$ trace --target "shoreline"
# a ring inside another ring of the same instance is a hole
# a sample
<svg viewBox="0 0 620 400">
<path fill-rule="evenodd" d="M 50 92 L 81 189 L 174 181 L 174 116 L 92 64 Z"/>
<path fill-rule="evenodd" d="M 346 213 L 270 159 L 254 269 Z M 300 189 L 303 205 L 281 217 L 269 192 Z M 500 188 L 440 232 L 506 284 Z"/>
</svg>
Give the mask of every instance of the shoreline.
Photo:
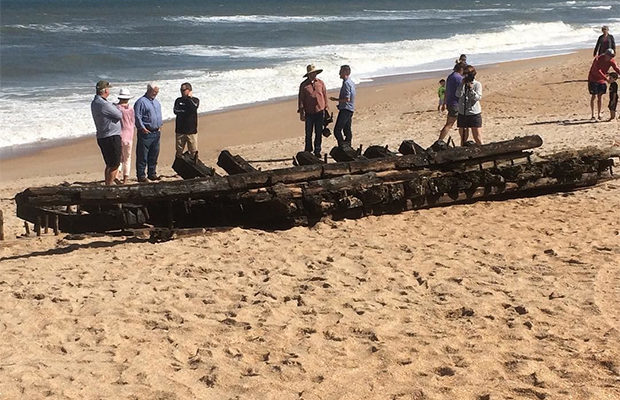
<svg viewBox="0 0 620 400">
<path fill-rule="evenodd" d="M 246 145 L 268 141 L 297 138 L 303 148 L 303 128 L 296 113 L 296 95 L 204 113 L 199 116 L 199 146 L 201 158 L 207 165 L 214 165 L 219 151 L 233 146 Z M 92 136 L 73 139 L 62 139 L 49 145 L 35 146 L 12 156 L 0 159 L 0 182 L 44 176 L 81 174 L 98 172 L 102 167 L 101 154 Z M 436 71 L 378 77 L 358 85 L 358 110 L 372 104 L 388 102 L 394 95 L 405 96 L 410 93 L 422 93 L 433 96 L 436 90 L 436 78 L 449 74 L 449 69 Z M 488 71 L 492 73 L 498 69 L 535 68 L 544 65 L 555 67 L 561 65 L 566 57 L 576 54 L 585 58 L 589 49 L 583 49 L 572 53 L 554 56 L 540 57 L 502 63 L 488 64 L 480 67 L 479 71 Z M 159 159 L 160 166 L 172 164 L 174 154 L 174 120 L 169 120 L 164 123 L 162 130 L 162 148 Z M 363 117 L 363 112 L 357 112 L 355 119 Z M 338 89 L 328 90 L 330 95 L 336 93 Z M 331 112 L 335 110 L 335 105 L 330 103 Z M 440 130 L 439 123 L 434 129 Z M 583 71 L 584 77 L 587 71 Z"/>
<path fill-rule="evenodd" d="M 48 139 L 44 141 L 28 143 L 18 147 L 14 146 L 9 146 L 0 148 L 0 162 L 26 156 L 32 155 L 47 149 L 66 146 L 85 140 L 91 139 L 95 132 L 91 132 L 77 137 L 69 138 Z M 361 89 L 362 88 L 402 83 L 419 80 L 438 78 L 447 76 L 451 72 L 451 68 L 444 69 L 389 75 L 381 75 L 365 79 L 356 86 Z M 211 115 L 252 108 L 270 104 L 274 104 L 294 100 L 296 95 L 282 96 L 257 102 L 240 104 L 227 107 L 221 109 L 198 113 L 199 119 Z M 494 63 L 482 64 L 476 69 L 483 70 L 496 67 L 502 64 L 517 62 L 522 62 L 553 57 L 558 57 L 587 49 L 576 49 L 558 54 L 543 56 L 538 56 Z M 163 121 L 165 125 L 174 123 L 174 118 Z M 331 89 L 327 91 L 333 91 L 337 89 Z"/>
</svg>

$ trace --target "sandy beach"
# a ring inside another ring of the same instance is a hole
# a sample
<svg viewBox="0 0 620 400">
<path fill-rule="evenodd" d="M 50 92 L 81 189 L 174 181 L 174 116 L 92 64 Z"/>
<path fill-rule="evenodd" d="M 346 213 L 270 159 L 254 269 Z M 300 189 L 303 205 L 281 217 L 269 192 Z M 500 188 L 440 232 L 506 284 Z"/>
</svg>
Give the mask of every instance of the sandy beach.
<svg viewBox="0 0 620 400">
<path fill-rule="evenodd" d="M 103 163 L 94 137 L 0 161 L 0 208 L 4 214 L 5 241 L 0 242 L 0 399 L 398 399 L 619 399 L 620 393 L 620 180 L 613 180 L 585 190 L 524 199 L 470 204 L 343 221 L 324 220 L 313 227 L 274 231 L 231 228 L 157 244 L 138 237 L 45 235 L 23 239 L 23 222 L 16 217 L 13 196 L 27 187 L 102 180 Z M 586 79 L 591 60 L 590 49 L 572 54 L 500 64 L 479 69 L 478 78 L 483 86 L 483 140 L 488 143 L 536 133 L 545 140 L 539 154 L 589 146 L 607 147 L 620 138 L 620 121 L 591 123 Z M 354 145 L 382 144 L 396 150 L 403 139 L 412 139 L 427 148 L 436 138 L 446 118 L 436 111 L 437 78 L 416 80 L 398 79 L 360 87 L 353 124 Z M 218 153 L 225 148 L 248 159 L 289 158 L 303 147 L 302 127 L 294 99 L 201 116 L 199 146 L 202 161 L 214 167 Z M 163 132 L 159 172 L 172 180 L 173 130 L 169 122 Z M 262 169 L 284 167 L 285 163 L 263 163 Z M 324 151 L 336 144 L 333 136 L 324 141 Z M 603 116 L 609 117 L 605 95 Z"/>
</svg>

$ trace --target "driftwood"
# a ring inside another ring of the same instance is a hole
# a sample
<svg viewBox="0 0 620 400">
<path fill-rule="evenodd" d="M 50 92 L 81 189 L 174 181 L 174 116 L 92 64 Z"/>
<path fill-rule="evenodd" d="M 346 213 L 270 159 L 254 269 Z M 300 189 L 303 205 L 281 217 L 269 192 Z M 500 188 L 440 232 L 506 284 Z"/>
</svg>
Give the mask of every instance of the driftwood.
<svg viewBox="0 0 620 400">
<path fill-rule="evenodd" d="M 401 211 L 477 200 L 529 195 L 590 185 L 609 178 L 613 161 L 610 153 L 587 150 L 570 154 L 560 153 L 532 163 L 523 150 L 540 145 L 540 137 L 534 136 L 480 146 L 401 156 L 386 154 L 383 158 L 326 164 L 314 164 L 268 171 L 257 171 L 189 180 L 109 187 L 96 185 L 62 186 L 30 188 L 16 196 L 18 217 L 40 224 L 42 216 L 52 216 L 59 219 L 60 230 L 68 232 L 103 231 L 150 225 L 169 229 L 227 226 L 283 228 L 299 225 L 310 225 L 328 215 L 334 218 L 357 217 L 373 214 L 395 213 Z M 79 205 L 79 212 L 66 212 L 68 205 Z"/>
<path fill-rule="evenodd" d="M 296 165 L 302 166 L 305 165 L 324 164 L 324 161 L 319 158 L 311 152 L 307 151 L 301 151 L 303 152 L 298 152 L 295 157 Z"/>
<path fill-rule="evenodd" d="M 205 165 L 198 157 L 198 153 L 192 154 L 185 152 L 179 157 L 175 157 L 172 167 L 175 172 L 184 179 L 191 179 L 199 177 L 206 177 L 215 176 L 216 174 L 214 169 Z"/>
<path fill-rule="evenodd" d="M 217 165 L 224 169 L 229 175 L 238 174 L 257 171 L 249 163 L 239 155 L 233 155 L 227 150 L 223 150 L 220 154 L 218 158 Z"/>
<path fill-rule="evenodd" d="M 346 144 L 342 146 L 337 146 L 332 148 L 329 154 L 332 158 L 338 162 L 357 161 L 364 160 L 367 158 L 359 154 L 361 153 Z"/>
<path fill-rule="evenodd" d="M 392 157 L 396 157 L 397 154 L 388 150 L 387 146 L 380 146 L 374 145 L 368 147 L 364 152 L 364 157 L 371 159 L 383 158 Z"/>
<path fill-rule="evenodd" d="M 309 165 L 264 171 L 256 171 L 225 176 L 217 176 L 189 181 L 163 181 L 156 184 L 141 184 L 117 186 L 79 185 L 71 186 L 67 185 L 30 188 L 19 194 L 18 205 L 26 203 L 36 206 L 58 205 L 131 203 L 136 204 L 158 200 L 171 200 L 184 197 L 198 197 L 212 192 L 216 193 L 257 188 L 282 183 L 303 182 L 340 176 L 361 174 L 373 171 L 377 172 L 393 170 L 416 170 L 441 168 L 450 170 L 462 168 L 468 163 L 482 162 L 493 156 L 501 160 L 507 153 L 516 158 L 521 156 L 520 150 L 528 149 L 539 146 L 542 142 L 539 136 L 530 136 L 476 147 L 458 148 L 451 148 L 442 152 L 346 162 Z"/>
<path fill-rule="evenodd" d="M 412 140 L 406 140 L 401 143 L 401 144 L 399 148 L 399 152 L 402 154 L 406 155 L 413 154 L 425 154 L 428 152 L 414 141 Z"/>
</svg>

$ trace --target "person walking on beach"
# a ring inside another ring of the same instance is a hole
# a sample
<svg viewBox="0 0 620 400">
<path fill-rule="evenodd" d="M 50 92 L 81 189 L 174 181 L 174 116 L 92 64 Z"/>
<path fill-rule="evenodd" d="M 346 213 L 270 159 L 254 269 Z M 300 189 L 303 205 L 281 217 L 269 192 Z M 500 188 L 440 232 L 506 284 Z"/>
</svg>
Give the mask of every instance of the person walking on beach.
<svg viewBox="0 0 620 400">
<path fill-rule="evenodd" d="M 481 132 L 482 122 L 480 101 L 482 97 L 482 86 L 480 82 L 475 79 L 476 71 L 474 67 L 470 65 L 465 68 L 462 81 L 456 91 L 456 95 L 458 98 L 458 111 L 457 124 L 461 138 L 461 146 L 468 145 L 468 133 L 467 128 L 471 128 L 475 144 L 482 145 Z"/>
<path fill-rule="evenodd" d="M 616 50 L 615 41 L 613 35 L 609 34 L 609 30 L 608 26 L 601 27 L 602 33 L 599 37 L 595 46 L 593 53 L 593 57 L 604 54 L 607 50 L 611 48 L 615 51 Z"/>
<path fill-rule="evenodd" d="M 352 138 L 352 119 L 355 109 L 355 98 L 356 92 L 355 85 L 351 79 L 350 80 L 351 69 L 349 65 L 342 65 L 339 71 L 339 76 L 343 81 L 338 98 L 334 97 L 330 97 L 330 100 L 338 102 L 337 107 L 339 111 L 334 130 L 334 136 L 337 140 L 339 146 L 346 145 L 351 146 Z"/>
<path fill-rule="evenodd" d="M 128 89 L 124 88 L 121 88 L 118 95 L 119 102 L 116 106 L 122 114 L 121 125 L 121 161 L 119 173 L 122 173 L 122 183 L 125 184 L 129 177 L 131 161 L 131 151 L 133 140 L 135 124 L 135 113 L 133 108 L 129 106 L 129 101 L 132 97 Z"/>
<path fill-rule="evenodd" d="M 463 78 L 462 74 L 465 67 L 465 63 L 456 63 L 451 74 L 446 78 L 445 93 L 445 100 L 446 108 L 448 112 L 445 124 L 441 130 L 439 137 L 435 144 L 441 147 L 446 147 L 445 139 L 456 121 L 458 116 L 458 103 L 459 99 L 456 95 L 456 91 L 461 83 Z"/>
<path fill-rule="evenodd" d="M 323 81 L 317 78 L 317 75 L 322 72 L 322 69 L 318 69 L 313 65 L 307 65 L 307 73 L 303 76 L 306 78 L 300 85 L 298 97 L 298 111 L 301 121 L 305 121 L 305 151 L 312 152 L 312 150 L 317 157 L 321 158 L 322 134 L 324 118 L 324 113 L 328 111 L 326 87 Z M 312 138 L 314 130 L 314 149 Z"/>
<path fill-rule="evenodd" d="M 102 154 L 105 164 L 104 177 L 105 185 L 114 185 L 121 159 L 121 125 L 122 113 L 111 103 L 106 99 L 109 97 L 111 85 L 108 81 L 101 80 L 96 83 L 96 94 L 91 103 L 91 112 L 95 125 L 97 142 Z"/>
<path fill-rule="evenodd" d="M 591 108 L 591 120 L 596 120 L 594 113 L 594 102 L 596 97 L 597 103 L 598 119 L 601 120 L 601 115 L 602 95 L 606 93 L 607 87 L 607 74 L 610 67 L 614 69 L 616 73 L 620 73 L 620 70 L 614 59 L 615 53 L 613 49 L 607 49 L 604 54 L 595 57 L 591 66 L 588 77 L 588 89 L 591 96 L 590 104 Z"/>
<path fill-rule="evenodd" d="M 137 100 L 134 106 L 136 127 L 138 132 L 137 134 L 136 159 L 137 178 L 139 182 L 147 182 L 160 179 L 156 172 L 157 164 L 160 148 L 160 141 L 162 121 L 161 105 L 156 98 L 159 92 L 159 88 L 157 84 L 153 83 L 149 83 L 145 94 Z M 147 168 L 147 174 L 144 173 Z"/>
<path fill-rule="evenodd" d="M 200 100 L 192 95 L 192 86 L 189 82 L 185 82 L 180 86 L 181 96 L 175 100 L 173 111 L 176 116 L 175 126 L 176 140 L 176 157 L 181 157 L 184 151 L 185 145 L 193 157 L 198 152 L 197 144 L 197 127 L 198 123 L 197 110 L 199 106 Z"/>
</svg>

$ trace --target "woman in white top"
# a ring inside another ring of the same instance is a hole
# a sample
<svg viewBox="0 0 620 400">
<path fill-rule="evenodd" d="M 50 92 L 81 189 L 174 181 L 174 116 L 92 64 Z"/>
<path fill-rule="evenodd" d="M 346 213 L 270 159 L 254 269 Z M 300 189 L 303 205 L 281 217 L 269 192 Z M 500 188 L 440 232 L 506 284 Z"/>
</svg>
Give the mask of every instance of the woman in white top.
<svg viewBox="0 0 620 400">
<path fill-rule="evenodd" d="M 470 65 L 465 68 L 463 75 L 463 79 L 461 83 L 457 88 L 456 95 L 459 99 L 458 104 L 458 113 L 457 124 L 461 138 L 461 146 L 472 144 L 468 140 L 468 132 L 467 128 L 471 128 L 472 133 L 476 144 L 482 144 L 481 135 L 482 121 L 480 100 L 482 97 L 482 86 L 480 82 L 475 80 L 476 72 L 475 68 Z"/>
</svg>

